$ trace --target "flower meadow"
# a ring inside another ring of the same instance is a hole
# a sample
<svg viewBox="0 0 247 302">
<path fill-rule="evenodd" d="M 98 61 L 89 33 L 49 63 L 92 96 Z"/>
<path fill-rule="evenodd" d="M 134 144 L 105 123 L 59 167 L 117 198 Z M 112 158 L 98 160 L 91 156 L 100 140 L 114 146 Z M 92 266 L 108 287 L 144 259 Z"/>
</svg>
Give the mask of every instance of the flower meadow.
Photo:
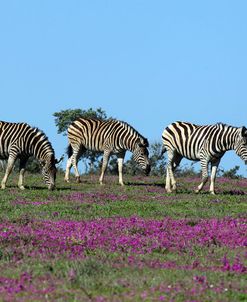
<svg viewBox="0 0 247 302">
<path fill-rule="evenodd" d="M 220 178 L 218 182 L 218 194 L 213 196 L 206 193 L 194 194 L 193 190 L 199 179 L 187 178 L 179 180 L 180 185 L 176 194 L 166 194 L 164 187 L 163 180 L 155 177 L 127 177 L 126 186 L 122 187 L 117 184 L 117 179 L 108 175 L 105 186 L 98 186 L 97 176 L 83 177 L 83 183 L 79 184 L 74 183 L 64 184 L 60 174 L 58 178 L 57 190 L 50 192 L 43 185 L 39 176 L 29 175 L 30 184 L 24 192 L 15 187 L 15 178 L 6 190 L 0 192 L 0 301 L 189 301 L 247 301 L 247 295 L 247 180 L 241 178 L 236 180 Z"/>
</svg>

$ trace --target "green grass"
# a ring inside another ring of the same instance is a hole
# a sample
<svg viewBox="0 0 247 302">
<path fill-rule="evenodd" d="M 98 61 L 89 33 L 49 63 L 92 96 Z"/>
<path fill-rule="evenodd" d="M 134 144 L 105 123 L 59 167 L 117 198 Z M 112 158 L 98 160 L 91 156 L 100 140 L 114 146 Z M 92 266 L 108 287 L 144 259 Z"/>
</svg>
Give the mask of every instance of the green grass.
<svg viewBox="0 0 247 302">
<path fill-rule="evenodd" d="M 246 251 L 243 247 L 232 249 L 215 244 L 203 247 L 196 245 L 191 249 L 176 251 L 164 249 L 158 249 L 149 254 L 134 255 L 129 252 L 111 252 L 100 249 L 89 249 L 84 251 L 84 256 L 80 258 L 74 258 L 67 252 L 63 254 L 55 255 L 49 254 L 49 257 L 30 256 L 28 252 L 32 251 L 32 234 L 30 238 L 23 236 L 21 240 L 22 247 L 17 247 L 15 241 L 6 239 L 0 243 L 0 301 L 59 301 L 243 301 L 247 301 L 246 290 L 246 275 L 237 273 L 233 271 L 223 271 L 214 268 L 219 266 L 225 254 L 232 262 L 239 255 L 246 265 Z M 2 225 L 1 233 L 4 231 L 4 223 L 20 227 L 28 227 L 32 229 L 36 221 L 81 221 L 96 220 L 102 218 L 127 217 L 138 216 L 146 219 L 161 220 L 166 217 L 173 219 L 187 219 L 190 226 L 194 226 L 201 219 L 221 218 L 228 217 L 247 219 L 247 181 L 233 180 L 219 180 L 216 187 L 220 194 L 213 196 L 204 192 L 200 194 L 194 194 L 193 189 L 198 183 L 198 179 L 178 179 L 179 185 L 178 193 L 166 194 L 164 187 L 163 180 L 155 177 L 125 177 L 126 186 L 122 187 L 117 184 L 117 177 L 106 177 L 106 183 L 103 187 L 99 185 L 97 176 L 82 177 L 83 183 L 79 184 L 72 182 L 68 184 L 63 182 L 63 175 L 58 175 L 56 191 L 48 191 L 43 183 L 40 175 L 30 175 L 26 177 L 26 190 L 22 191 L 17 188 L 17 175 L 12 175 L 6 189 L 0 192 L 0 221 Z M 153 264 L 155 263 L 168 263 L 177 263 L 171 268 Z M 4 282 L 2 278 L 8 278 L 9 290 L 4 289 Z M 201 265 L 185 270 L 196 261 Z M 30 275 L 31 280 L 20 277 L 26 273 Z M 17 290 L 17 282 L 21 284 L 22 288 Z"/>
</svg>

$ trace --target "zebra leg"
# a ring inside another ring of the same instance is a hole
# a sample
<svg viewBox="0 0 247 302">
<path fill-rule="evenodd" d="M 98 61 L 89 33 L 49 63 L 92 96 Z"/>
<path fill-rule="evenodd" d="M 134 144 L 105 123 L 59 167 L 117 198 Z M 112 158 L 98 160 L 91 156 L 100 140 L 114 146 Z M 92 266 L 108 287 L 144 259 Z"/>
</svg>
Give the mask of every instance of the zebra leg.
<svg viewBox="0 0 247 302">
<path fill-rule="evenodd" d="M 201 191 L 208 179 L 208 162 L 209 164 L 208 160 L 201 159 L 201 163 L 202 175 L 202 181 L 195 192 L 198 193 Z"/>
<path fill-rule="evenodd" d="M 176 169 L 179 165 L 183 157 L 180 154 L 176 153 L 173 159 L 172 165 L 171 166 L 173 175 L 173 179 L 174 179 L 172 183 L 172 190 L 175 191 L 176 191 L 176 182 L 174 177 L 174 173 Z"/>
<path fill-rule="evenodd" d="M 110 154 L 110 151 L 104 151 L 103 158 L 102 168 L 100 177 L 99 179 L 100 185 L 103 185 L 104 174 L 107 167 L 108 162 Z"/>
<path fill-rule="evenodd" d="M 23 184 L 25 169 L 27 161 L 27 158 L 21 158 L 20 161 L 19 174 L 20 172 L 19 176 L 18 187 L 22 190 L 26 189 L 25 188 Z"/>
<path fill-rule="evenodd" d="M 168 155 L 167 171 L 166 180 L 166 190 L 169 194 L 170 193 L 174 190 L 176 190 L 176 181 L 174 177 L 173 171 L 174 157 L 175 156 L 174 151 L 169 150 L 167 151 Z"/>
<path fill-rule="evenodd" d="M 124 186 L 123 179 L 122 171 L 123 169 L 123 164 L 125 153 L 122 153 L 117 155 L 118 159 L 118 163 L 119 179 L 119 184 L 123 186 Z"/>
<path fill-rule="evenodd" d="M 167 166 L 166 173 L 166 183 L 165 188 L 168 193 L 172 192 L 171 191 L 171 185 L 169 173 L 168 167 Z"/>
<path fill-rule="evenodd" d="M 76 181 L 77 183 L 81 183 L 80 176 L 78 168 L 78 163 L 79 155 L 77 154 L 75 155 L 73 155 L 72 158 L 72 162 L 75 172 Z"/>
<path fill-rule="evenodd" d="M 6 183 L 9 176 L 14 166 L 14 165 L 16 158 L 11 156 L 10 155 L 7 162 L 7 166 L 6 171 L 1 183 L 1 189 L 5 189 L 6 187 Z"/>
<path fill-rule="evenodd" d="M 70 170 L 72 166 L 72 156 L 69 158 L 68 159 L 66 164 L 66 168 L 64 180 L 67 182 L 69 182 L 69 178 Z"/>
<path fill-rule="evenodd" d="M 215 195 L 215 182 L 217 170 L 218 166 L 220 162 L 220 159 L 216 161 L 211 163 L 211 179 L 210 188 L 209 192 L 214 195 Z"/>
<path fill-rule="evenodd" d="M 179 154 L 176 154 L 173 161 L 172 168 L 173 174 L 174 172 L 179 165 L 183 157 Z"/>
<path fill-rule="evenodd" d="M 79 183 L 81 182 L 80 177 L 80 175 L 78 169 L 78 162 L 79 158 L 82 153 L 81 150 L 76 151 L 78 150 L 73 149 L 73 153 L 71 157 L 67 159 L 66 170 L 64 180 L 67 182 L 69 182 L 69 176 L 70 170 L 73 164 L 73 167 L 75 171 L 76 182 Z"/>
</svg>

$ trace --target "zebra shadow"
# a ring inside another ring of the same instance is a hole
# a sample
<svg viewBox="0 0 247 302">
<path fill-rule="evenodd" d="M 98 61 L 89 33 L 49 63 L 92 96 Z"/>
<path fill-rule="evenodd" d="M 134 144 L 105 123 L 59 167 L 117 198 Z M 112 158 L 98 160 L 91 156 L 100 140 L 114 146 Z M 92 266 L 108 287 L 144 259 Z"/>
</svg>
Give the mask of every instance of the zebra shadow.
<svg viewBox="0 0 247 302">
<path fill-rule="evenodd" d="M 41 190 L 45 191 L 49 191 L 48 188 L 39 186 L 26 186 L 25 188 L 29 190 L 36 190 L 40 191 L 38 190 L 43 191 Z M 51 190 L 51 192 L 62 191 L 71 191 L 71 188 L 69 187 L 57 187 L 53 190 Z"/>
<path fill-rule="evenodd" d="M 212 194 L 208 191 L 207 190 L 196 193 L 195 190 L 191 189 L 178 189 L 175 194 L 184 194 L 200 196 L 200 195 L 207 196 L 214 196 L 216 197 L 222 195 L 231 195 L 236 196 L 243 195 L 247 195 L 247 192 L 246 192 L 242 190 L 216 190 L 216 194 L 214 195 L 210 195 Z M 174 194 L 173 192 L 172 194 Z"/>
<path fill-rule="evenodd" d="M 34 190 L 41 191 L 51 191 L 49 192 L 64 191 L 71 190 L 71 188 L 69 187 L 57 187 L 53 190 L 48 190 L 48 188 L 43 186 L 31 185 L 33 186 L 25 186 L 25 190 L 23 191 L 27 190 L 30 191 Z M 10 188 L 14 188 L 18 189 L 18 187 L 14 186 L 7 186 Z"/>
<path fill-rule="evenodd" d="M 203 196 L 211 195 L 212 196 L 208 190 L 204 190 L 198 193 L 195 192 L 195 189 L 179 188 L 178 187 L 176 192 L 168 193 L 167 193 L 165 189 L 165 185 L 162 183 L 148 183 L 142 182 L 138 183 L 132 182 L 128 182 L 124 185 L 128 186 L 139 187 L 150 187 L 163 188 L 164 190 L 164 194 L 173 195 L 181 195 L 185 194 L 198 196 L 202 195 Z M 246 193 L 245 191 L 238 189 L 234 190 L 220 190 L 216 191 L 216 195 L 215 196 L 223 195 L 227 195 L 240 196 L 247 195 L 247 191 Z"/>
<path fill-rule="evenodd" d="M 165 188 L 164 184 L 160 183 L 161 184 L 157 183 L 148 183 L 142 182 L 138 183 L 132 182 L 127 182 L 126 181 L 125 186 L 140 186 L 155 187 L 161 187 L 162 189 L 162 186 L 165 190 Z"/>
</svg>

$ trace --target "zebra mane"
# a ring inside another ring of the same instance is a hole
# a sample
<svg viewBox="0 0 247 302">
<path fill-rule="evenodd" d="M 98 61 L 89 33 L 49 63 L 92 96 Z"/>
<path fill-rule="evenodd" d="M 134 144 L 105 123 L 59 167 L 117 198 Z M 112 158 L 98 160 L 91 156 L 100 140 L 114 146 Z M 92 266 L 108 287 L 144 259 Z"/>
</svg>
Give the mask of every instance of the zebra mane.
<svg viewBox="0 0 247 302">
<path fill-rule="evenodd" d="M 225 123 L 219 122 L 214 125 L 218 127 L 231 128 L 238 128 L 238 127 L 227 124 Z"/>
<path fill-rule="evenodd" d="M 230 125 L 220 122 L 219 122 L 215 124 L 217 125 L 215 126 L 218 126 L 229 127 Z"/>
<path fill-rule="evenodd" d="M 128 128 L 132 130 L 134 134 L 142 140 L 143 140 L 145 147 L 149 147 L 149 143 L 147 138 L 146 138 L 137 131 L 134 127 L 127 123 L 128 122 L 123 121 L 113 118 L 104 119 L 98 118 L 86 118 L 82 116 L 74 120 L 76 121 L 77 119 L 88 120 L 96 121 L 107 122 L 114 122 L 119 124 L 126 128 Z"/>
</svg>

